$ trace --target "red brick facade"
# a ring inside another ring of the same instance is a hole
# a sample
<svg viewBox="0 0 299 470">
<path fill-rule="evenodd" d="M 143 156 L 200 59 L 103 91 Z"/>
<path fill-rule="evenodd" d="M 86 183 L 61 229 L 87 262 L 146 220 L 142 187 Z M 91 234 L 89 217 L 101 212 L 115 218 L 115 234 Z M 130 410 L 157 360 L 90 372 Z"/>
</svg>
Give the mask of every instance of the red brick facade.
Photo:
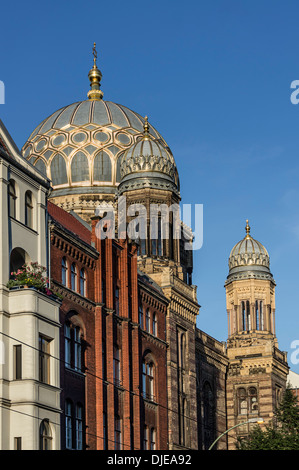
<svg viewBox="0 0 299 470">
<path fill-rule="evenodd" d="M 158 286 L 137 271 L 137 247 L 127 241 L 99 240 L 96 235 L 97 218 L 93 219 L 92 230 L 88 228 L 76 218 L 49 202 L 48 208 L 51 220 L 51 269 L 52 287 L 63 296 L 60 312 L 61 332 L 60 358 L 61 364 L 61 444 L 62 448 L 103 449 L 167 449 L 167 407 L 165 323 L 168 302 Z"/>
</svg>

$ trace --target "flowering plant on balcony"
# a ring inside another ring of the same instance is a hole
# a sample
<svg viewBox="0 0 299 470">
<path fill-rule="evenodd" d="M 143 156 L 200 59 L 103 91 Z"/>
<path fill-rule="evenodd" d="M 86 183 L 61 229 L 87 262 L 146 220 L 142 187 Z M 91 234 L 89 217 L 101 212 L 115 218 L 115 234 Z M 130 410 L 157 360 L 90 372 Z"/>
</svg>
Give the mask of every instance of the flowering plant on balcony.
<svg viewBox="0 0 299 470">
<path fill-rule="evenodd" d="M 49 278 L 46 276 L 47 268 L 40 265 L 36 262 L 32 262 L 29 264 L 25 264 L 15 272 L 11 272 L 12 277 L 7 284 L 7 288 L 20 287 L 33 287 L 42 292 L 50 296 L 54 295 L 58 297 L 60 296 L 56 294 L 48 287 L 49 283 Z"/>
</svg>

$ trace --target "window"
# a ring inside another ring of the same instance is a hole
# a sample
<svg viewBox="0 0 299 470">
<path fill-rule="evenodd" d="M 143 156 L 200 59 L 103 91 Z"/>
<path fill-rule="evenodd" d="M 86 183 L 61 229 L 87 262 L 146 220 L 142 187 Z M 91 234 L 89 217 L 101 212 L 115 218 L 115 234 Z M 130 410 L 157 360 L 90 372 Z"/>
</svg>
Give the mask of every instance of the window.
<svg viewBox="0 0 299 470">
<path fill-rule="evenodd" d="M 121 420 L 119 416 L 117 414 L 115 417 L 115 423 L 114 436 L 115 446 L 115 450 L 121 450 L 122 448 L 122 439 L 121 424 Z"/>
<path fill-rule="evenodd" d="M 249 301 L 246 301 L 246 311 L 247 331 L 250 331 L 251 329 L 251 320 L 250 309 L 250 305 Z"/>
<path fill-rule="evenodd" d="M 239 414 L 243 415 L 247 415 L 247 402 L 246 391 L 244 388 L 240 388 L 238 391 L 238 410 Z"/>
<path fill-rule="evenodd" d="M 15 437 L 14 440 L 14 450 L 22 450 L 22 438 L 20 437 Z"/>
<path fill-rule="evenodd" d="M 77 268 L 74 262 L 71 266 L 71 289 L 74 291 L 78 290 L 77 289 Z"/>
<path fill-rule="evenodd" d="M 83 408 L 81 404 L 77 404 L 76 409 L 76 449 L 78 450 L 82 450 L 83 448 Z"/>
<path fill-rule="evenodd" d="M 152 362 L 143 361 L 142 380 L 143 395 L 145 399 L 153 400 L 154 398 L 154 366 Z"/>
<path fill-rule="evenodd" d="M 249 390 L 248 394 L 249 396 L 249 413 L 252 414 L 258 414 L 258 410 L 257 393 L 257 389 L 254 387 L 250 387 Z"/>
<path fill-rule="evenodd" d="M 80 329 L 81 328 L 78 327 L 74 328 L 74 368 L 79 371 L 81 371 L 82 367 L 82 357 L 81 338 Z"/>
<path fill-rule="evenodd" d="M 103 414 L 103 450 L 107 450 L 108 449 L 108 445 L 107 422 L 107 415 L 105 411 Z"/>
<path fill-rule="evenodd" d="M 73 444 L 72 443 L 72 403 L 70 400 L 66 400 L 65 405 L 65 422 L 66 442 L 66 448 L 68 449 L 72 449 Z"/>
<path fill-rule="evenodd" d="M 39 337 L 39 379 L 41 382 L 49 384 L 50 382 L 50 341 L 41 335 Z"/>
<path fill-rule="evenodd" d="M 116 315 L 119 315 L 119 288 L 120 287 L 116 286 L 115 291 L 115 311 Z"/>
<path fill-rule="evenodd" d="M 260 328 L 259 322 L 260 320 L 259 303 L 256 299 L 255 306 L 256 322 L 256 330 L 259 330 Z"/>
<path fill-rule="evenodd" d="M 103 337 L 102 342 L 102 376 L 103 380 L 107 380 L 107 357 L 106 342 L 105 337 Z"/>
<path fill-rule="evenodd" d="M 16 193 L 15 182 L 12 180 L 9 181 L 8 189 L 8 193 L 9 209 L 9 216 L 11 217 L 16 218 L 16 198 L 17 200 Z"/>
<path fill-rule="evenodd" d="M 120 363 L 120 352 L 119 348 L 115 345 L 114 344 L 113 353 L 113 368 L 114 380 L 114 384 L 118 386 L 121 384 L 121 380 Z"/>
<path fill-rule="evenodd" d="M 149 438 L 149 431 L 148 426 L 144 426 L 144 431 L 143 446 L 143 450 L 148 450 Z"/>
<path fill-rule="evenodd" d="M 152 334 L 155 336 L 157 336 L 157 315 L 155 312 L 153 315 L 153 319 Z"/>
<path fill-rule="evenodd" d="M 86 270 L 82 269 L 80 271 L 80 293 L 82 296 L 86 296 L 86 276 L 85 271 Z"/>
<path fill-rule="evenodd" d="M 82 351 L 82 332 L 79 326 L 75 327 L 68 322 L 66 322 L 64 326 L 64 334 L 65 356 L 65 363 L 66 367 L 72 368 L 80 372 L 82 371 L 82 358 L 83 360 Z"/>
<path fill-rule="evenodd" d="M 150 312 L 148 308 L 146 311 L 146 331 L 149 332 L 150 332 Z"/>
<path fill-rule="evenodd" d="M 142 329 L 144 327 L 143 322 L 143 306 L 141 305 L 141 301 L 139 301 L 139 324 Z"/>
<path fill-rule="evenodd" d="M 260 301 L 260 329 L 263 330 L 264 330 L 264 323 L 263 308 L 263 303 L 264 302 Z"/>
<path fill-rule="evenodd" d="M 31 191 L 26 191 L 25 196 L 25 225 L 31 228 L 33 227 L 33 210 L 32 195 Z"/>
<path fill-rule="evenodd" d="M 66 323 L 64 326 L 65 345 L 65 365 L 69 367 L 71 367 L 71 329 L 70 325 Z"/>
<path fill-rule="evenodd" d="M 250 331 L 251 329 L 251 320 L 250 309 L 250 305 L 249 301 L 244 302 L 243 300 L 241 303 L 242 315 L 243 331 Z"/>
<path fill-rule="evenodd" d="M 40 425 L 40 450 L 51 450 L 52 446 L 52 439 L 50 427 L 48 420 L 43 420 Z"/>
<path fill-rule="evenodd" d="M 180 359 L 179 357 L 180 362 L 180 366 L 183 370 L 185 368 L 186 356 L 186 338 L 185 334 L 181 334 L 180 343 Z"/>
<path fill-rule="evenodd" d="M 156 450 L 156 430 L 153 428 L 151 428 L 150 437 L 150 450 Z"/>
<path fill-rule="evenodd" d="M 246 389 L 242 387 L 238 389 L 237 393 L 238 399 L 238 412 L 240 415 L 257 414 L 258 414 L 258 400 L 257 391 L 256 387 L 250 387 Z"/>
<path fill-rule="evenodd" d="M 19 380 L 22 379 L 22 345 L 14 345 L 13 350 L 14 348 L 14 378 L 15 380 Z"/>
<path fill-rule="evenodd" d="M 68 287 L 68 266 L 67 261 L 65 257 L 62 258 L 61 266 L 62 280 L 62 284 L 67 287 Z"/>
</svg>

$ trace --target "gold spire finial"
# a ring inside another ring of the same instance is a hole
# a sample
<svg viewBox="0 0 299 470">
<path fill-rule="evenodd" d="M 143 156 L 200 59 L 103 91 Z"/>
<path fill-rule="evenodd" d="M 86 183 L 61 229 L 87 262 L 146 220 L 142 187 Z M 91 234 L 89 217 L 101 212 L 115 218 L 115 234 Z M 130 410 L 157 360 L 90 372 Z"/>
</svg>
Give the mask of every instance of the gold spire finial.
<svg viewBox="0 0 299 470">
<path fill-rule="evenodd" d="M 101 100 L 103 97 L 103 93 L 101 89 L 100 91 L 100 84 L 102 76 L 102 75 L 96 64 L 97 59 L 97 55 L 96 44 L 94 41 L 93 50 L 92 48 L 93 60 L 94 64 L 92 69 L 90 70 L 88 75 L 90 82 L 91 89 L 88 93 L 87 95 L 89 99 L 96 100 Z"/>
<path fill-rule="evenodd" d="M 144 121 L 144 127 L 143 125 L 144 131 L 144 136 L 149 136 L 149 129 L 148 118 L 149 117 L 145 116 Z"/>
<path fill-rule="evenodd" d="M 246 228 L 245 226 L 246 234 L 246 238 L 250 238 L 250 228 L 248 218 L 246 221 Z"/>
</svg>

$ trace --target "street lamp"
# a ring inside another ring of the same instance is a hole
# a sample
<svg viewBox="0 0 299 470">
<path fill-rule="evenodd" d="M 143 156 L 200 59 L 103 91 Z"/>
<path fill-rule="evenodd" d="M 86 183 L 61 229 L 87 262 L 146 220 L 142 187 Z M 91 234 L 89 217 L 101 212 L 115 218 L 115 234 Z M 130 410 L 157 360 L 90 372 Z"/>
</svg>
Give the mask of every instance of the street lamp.
<svg viewBox="0 0 299 470">
<path fill-rule="evenodd" d="M 212 448 L 221 437 L 233 429 L 239 426 L 250 423 L 256 423 L 260 424 L 264 422 L 263 418 L 257 417 L 253 418 L 252 418 L 244 422 L 242 422 L 228 429 L 219 436 L 211 445 L 208 450 L 211 450 Z"/>
</svg>

